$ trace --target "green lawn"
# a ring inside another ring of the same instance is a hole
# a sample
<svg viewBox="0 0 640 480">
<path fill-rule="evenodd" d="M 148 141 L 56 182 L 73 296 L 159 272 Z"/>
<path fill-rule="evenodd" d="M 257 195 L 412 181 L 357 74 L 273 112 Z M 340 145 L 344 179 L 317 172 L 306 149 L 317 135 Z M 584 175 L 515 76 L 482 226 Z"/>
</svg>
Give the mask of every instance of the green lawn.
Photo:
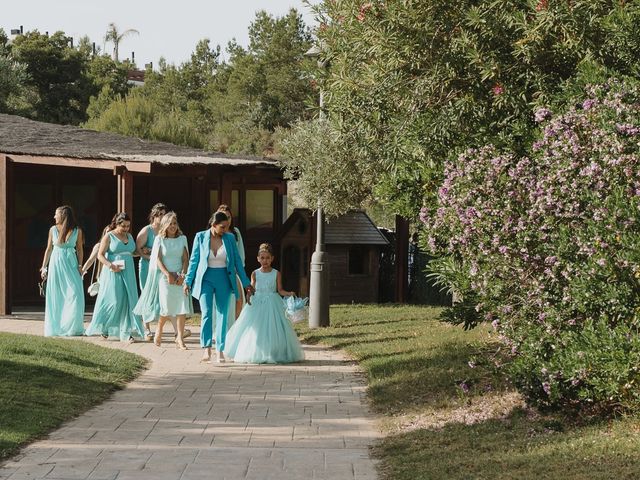
<svg viewBox="0 0 640 480">
<path fill-rule="evenodd" d="M 497 344 L 487 325 L 468 332 L 438 321 L 439 308 L 412 306 L 337 306 L 331 308 L 331 328 L 311 330 L 297 326 L 301 339 L 309 343 L 321 342 L 344 350 L 357 359 L 368 377 L 370 399 L 373 410 L 380 415 L 386 436 L 375 449 L 376 456 L 380 458 L 382 478 L 397 480 L 439 479 L 631 479 L 640 477 L 640 419 L 633 417 L 605 420 L 581 420 L 540 413 L 525 406 L 517 393 L 491 367 Z"/>
<path fill-rule="evenodd" d="M 81 341 L 45 338 L 35 336 L 0 333 L 0 459 L 15 453 L 18 447 L 52 430 L 66 420 L 78 415 L 105 399 L 114 391 L 139 374 L 146 364 L 146 360 L 139 356 L 123 351 L 101 347 Z"/>
</svg>

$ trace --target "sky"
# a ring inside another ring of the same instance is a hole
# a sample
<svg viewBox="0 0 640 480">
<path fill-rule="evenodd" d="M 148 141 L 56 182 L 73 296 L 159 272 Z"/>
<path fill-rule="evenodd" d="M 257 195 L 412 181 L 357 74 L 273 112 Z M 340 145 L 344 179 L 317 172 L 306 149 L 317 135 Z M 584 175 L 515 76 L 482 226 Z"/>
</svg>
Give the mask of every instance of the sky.
<svg viewBox="0 0 640 480">
<path fill-rule="evenodd" d="M 17 29 L 22 25 L 25 31 L 34 30 L 51 33 L 61 30 L 76 40 L 87 34 L 96 45 L 108 53 L 112 52 L 111 44 L 104 45 L 103 39 L 109 23 L 114 22 L 119 30 L 134 29 L 139 30 L 139 35 L 129 35 L 120 42 L 119 55 L 121 60 L 131 57 L 131 52 L 135 52 L 135 59 L 139 69 L 151 61 L 156 66 L 161 55 L 170 63 L 179 64 L 189 59 L 198 41 L 209 37 L 212 46 L 219 44 L 224 48 L 233 37 L 243 46 L 248 45 L 248 28 L 258 10 L 264 10 L 275 16 L 283 16 L 291 7 L 299 11 L 308 27 L 314 25 L 313 14 L 304 0 L 93 0 L 0 0 L 0 26 L 8 35 L 11 29 Z M 312 0 L 311 4 L 317 4 L 319 0 Z"/>
</svg>

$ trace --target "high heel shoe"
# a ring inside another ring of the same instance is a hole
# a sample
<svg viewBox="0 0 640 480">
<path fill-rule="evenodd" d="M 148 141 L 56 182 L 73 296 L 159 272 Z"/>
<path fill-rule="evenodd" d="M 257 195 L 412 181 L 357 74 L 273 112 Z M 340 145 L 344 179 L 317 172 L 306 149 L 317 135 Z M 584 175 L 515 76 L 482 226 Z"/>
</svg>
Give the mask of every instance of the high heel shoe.
<svg viewBox="0 0 640 480">
<path fill-rule="evenodd" d="M 221 351 L 217 351 L 216 362 L 219 363 L 225 363 L 226 361 L 226 360 L 223 353 Z"/>
<path fill-rule="evenodd" d="M 188 348 L 185 344 L 184 341 L 180 341 L 176 340 L 176 348 L 182 350 L 188 350 Z"/>
<path fill-rule="evenodd" d="M 154 346 L 160 347 L 162 342 L 161 336 L 159 336 L 156 332 L 156 335 L 154 336 L 153 343 L 156 345 Z"/>
</svg>

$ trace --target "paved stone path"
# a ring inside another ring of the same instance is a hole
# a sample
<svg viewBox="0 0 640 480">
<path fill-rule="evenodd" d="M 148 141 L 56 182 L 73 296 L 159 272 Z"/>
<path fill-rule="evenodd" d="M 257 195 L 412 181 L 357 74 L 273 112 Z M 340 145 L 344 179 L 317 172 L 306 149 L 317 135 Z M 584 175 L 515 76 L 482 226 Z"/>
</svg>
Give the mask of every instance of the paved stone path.
<svg viewBox="0 0 640 480">
<path fill-rule="evenodd" d="M 366 408 L 364 383 L 354 364 L 338 352 L 315 346 L 305 346 L 306 362 L 278 366 L 227 364 L 201 364 L 196 331 L 187 341 L 190 351 L 176 350 L 170 327 L 163 346 L 159 348 L 150 343 L 123 344 L 91 338 L 81 340 L 137 353 L 153 360 L 149 370 L 105 402 L 59 428 L 46 438 L 30 445 L 0 467 L 0 479 L 21 480 L 53 479 L 70 480 L 186 480 L 251 479 L 260 480 L 317 479 L 376 479 L 376 470 L 368 449 L 378 436 L 373 418 Z M 42 321 L 0 319 L 0 332 L 42 334 Z"/>
</svg>

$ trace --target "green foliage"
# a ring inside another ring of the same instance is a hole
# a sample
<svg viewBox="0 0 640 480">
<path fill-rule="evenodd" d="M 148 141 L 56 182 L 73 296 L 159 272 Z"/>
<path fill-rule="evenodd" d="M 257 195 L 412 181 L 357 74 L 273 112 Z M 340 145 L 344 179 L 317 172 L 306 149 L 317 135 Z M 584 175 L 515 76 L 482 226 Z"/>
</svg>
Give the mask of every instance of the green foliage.
<svg viewBox="0 0 640 480">
<path fill-rule="evenodd" d="M 0 458 L 5 458 L 16 452 L 17 448 L 59 426 L 65 421 L 78 415 L 107 398 L 114 390 L 122 387 L 124 383 L 134 378 L 147 364 L 142 357 L 115 349 L 100 347 L 79 341 L 45 338 L 27 335 L 0 334 Z"/>
<path fill-rule="evenodd" d="M 287 127 L 299 118 L 306 118 L 305 103 L 312 93 L 311 87 L 303 74 L 304 62 L 301 55 L 310 47 L 310 35 L 300 16 L 294 9 L 286 15 L 277 19 L 261 10 L 249 28 L 250 44 L 246 50 L 233 41 L 227 46 L 228 61 L 221 61 L 221 47 L 212 48 L 208 39 L 200 40 L 189 60 L 178 67 L 161 62 L 158 72 L 147 71 L 144 85 L 122 100 L 106 90 L 95 99 L 95 108 L 91 107 L 88 127 L 151 138 L 162 139 L 175 143 L 206 148 L 222 152 L 264 155 L 273 152 L 273 134 L 276 128 Z M 143 117 L 153 123 L 145 128 L 136 118 L 125 118 L 129 115 L 135 115 L 139 108 Z M 105 108 L 104 104 L 111 95 L 114 107 Z"/>
<path fill-rule="evenodd" d="M 13 109 L 12 106 L 23 93 L 25 89 L 24 84 L 28 78 L 25 65 L 15 62 L 10 55 L 10 46 L 8 43 L 8 38 L 2 29 L 0 29 L 0 113 L 12 113 Z"/>
<path fill-rule="evenodd" d="M 640 354 L 640 344 L 635 341 L 640 331 L 640 254 L 638 212 L 640 205 L 640 84 L 636 79 L 610 80 L 602 85 L 588 86 L 581 97 L 564 96 L 568 105 L 555 115 L 547 107 L 536 110 L 534 119 L 541 124 L 527 157 L 491 146 L 470 150 L 446 163 L 436 206 L 423 207 L 420 216 L 425 228 L 424 245 L 437 255 L 449 255 L 453 259 L 437 261 L 443 266 L 453 264 L 455 268 L 437 268 L 442 281 L 458 289 L 471 303 L 460 310 L 470 327 L 480 319 L 492 320 L 512 355 L 508 368 L 514 381 L 534 404 L 555 407 L 575 406 L 628 411 L 640 409 L 640 398 L 634 392 L 640 377 L 635 368 Z"/>
<path fill-rule="evenodd" d="M 71 47 L 69 40 L 64 33 L 59 31 L 52 35 L 41 34 L 37 31 L 32 31 L 19 36 L 15 39 L 12 49 L 12 56 L 18 62 L 24 64 L 29 75 L 26 85 L 34 88 L 39 96 L 33 105 L 35 117 L 39 120 L 56 123 L 71 124 L 77 124 L 85 119 L 89 98 L 94 89 L 92 83 L 85 73 L 90 59 L 84 52 Z"/>
<path fill-rule="evenodd" d="M 288 132 L 280 131 L 282 138 L 278 143 L 278 149 L 282 158 L 281 163 L 285 168 L 286 178 L 297 181 L 300 196 L 304 203 L 312 208 L 316 207 L 317 199 L 322 198 L 323 206 L 328 216 L 336 216 L 347 212 L 354 203 L 358 203 L 366 199 L 370 192 L 366 180 L 374 175 L 365 161 L 356 155 L 344 154 L 348 149 L 341 142 L 341 137 L 331 122 L 320 120 L 296 123 Z M 305 175 L 306 171 L 311 161 L 315 161 L 316 169 L 313 175 Z M 334 175 L 336 170 L 349 172 L 339 178 Z"/>
<path fill-rule="evenodd" d="M 343 138 L 341 144 L 371 163 L 370 169 L 376 173 L 374 183 L 367 177 L 363 179 L 374 196 L 390 209 L 411 218 L 422 204 L 432 204 L 442 176 L 442 162 L 468 148 L 490 143 L 522 152 L 535 130 L 531 113 L 533 105 L 545 103 L 572 82 L 582 62 L 589 61 L 615 72 L 637 74 L 640 70 L 640 2 L 578 0 L 559 2 L 524 0 L 453 0 L 401 1 L 325 0 L 318 8 L 319 27 L 317 34 L 330 68 L 322 82 L 326 95 L 326 109 Z M 346 163 L 343 168 L 333 169 L 332 178 L 337 180 L 354 172 Z M 318 161 L 312 158 L 301 175 L 315 176 Z"/>
<path fill-rule="evenodd" d="M 84 125 L 88 128 L 104 131 L 108 131 L 124 135 L 160 141 L 164 141 L 201 148 L 203 144 L 202 140 L 194 130 L 189 127 L 184 117 L 184 113 L 178 110 L 166 111 L 155 102 L 143 95 L 134 92 L 124 98 L 111 102 L 97 119 L 89 121 Z"/>
</svg>

